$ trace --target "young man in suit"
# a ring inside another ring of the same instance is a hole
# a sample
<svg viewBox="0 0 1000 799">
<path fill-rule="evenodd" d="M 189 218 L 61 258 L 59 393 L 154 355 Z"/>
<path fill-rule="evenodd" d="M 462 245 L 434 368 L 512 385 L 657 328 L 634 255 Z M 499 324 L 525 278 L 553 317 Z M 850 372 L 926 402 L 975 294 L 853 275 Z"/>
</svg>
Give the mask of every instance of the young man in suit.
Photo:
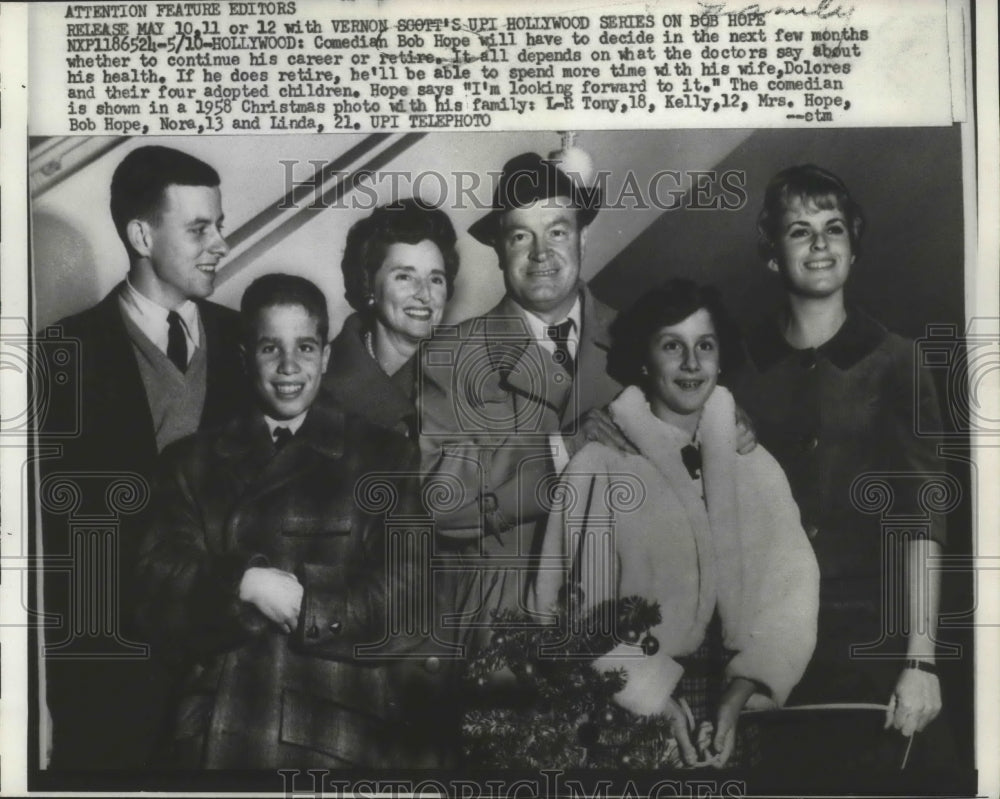
<svg viewBox="0 0 1000 799">
<path fill-rule="evenodd" d="M 329 353 L 326 299 L 316 285 L 301 277 L 273 273 L 254 280 L 242 298 L 245 361 L 256 405 L 219 430 L 191 436 L 165 451 L 140 568 L 144 588 L 139 611 L 150 636 L 191 663 L 174 730 L 179 762 L 186 767 L 244 769 L 442 766 L 442 663 L 435 657 L 414 655 L 424 637 L 391 632 L 386 607 L 412 604 L 393 566 L 405 548 L 388 544 L 387 517 L 405 514 L 411 527 L 418 451 L 405 437 L 344 412 L 320 388 Z"/>
<path fill-rule="evenodd" d="M 58 614 L 63 623 L 46 631 L 47 701 L 52 723 L 51 769 L 141 768 L 147 764 L 163 719 L 168 681 L 151 661 L 131 626 L 135 569 L 145 487 L 158 453 L 169 443 L 195 431 L 221 423 L 239 408 L 246 394 L 239 358 L 238 314 L 206 300 L 214 290 L 217 268 L 229 249 L 222 234 L 220 175 L 205 162 L 172 148 L 145 145 L 130 152 L 116 168 L 111 185 L 111 215 L 129 258 L 129 274 L 98 305 L 56 323 L 61 337 L 78 341 L 80 386 L 74 404 L 50 407 L 41 429 L 67 430 L 78 420 L 78 435 L 60 440 L 62 457 L 42 461 L 44 509 L 47 481 L 71 481 L 82 491 L 80 514 L 101 513 L 113 519 L 111 539 L 102 541 L 102 576 L 91 584 L 82 543 L 65 514 L 47 512 L 43 520 L 44 555 L 72 563 L 66 574 L 51 569 L 45 574 L 46 612 Z M 138 501 L 109 509 L 111 482 L 125 478 Z"/>
</svg>

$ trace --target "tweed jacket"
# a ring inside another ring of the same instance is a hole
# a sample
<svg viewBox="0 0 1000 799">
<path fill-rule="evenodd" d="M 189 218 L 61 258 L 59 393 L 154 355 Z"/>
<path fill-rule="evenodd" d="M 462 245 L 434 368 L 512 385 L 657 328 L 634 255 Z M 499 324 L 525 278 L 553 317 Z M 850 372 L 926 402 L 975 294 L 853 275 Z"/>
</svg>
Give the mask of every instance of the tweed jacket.
<svg viewBox="0 0 1000 799">
<path fill-rule="evenodd" d="M 219 431 L 186 439 L 166 449 L 140 568 L 144 591 L 139 612 L 150 637 L 188 664 L 188 676 L 177 717 L 176 742 L 183 765 L 212 768 L 440 766 L 439 739 L 445 725 L 427 723 L 432 712 L 441 720 L 440 663 L 419 653 L 423 638 L 391 633 L 386 608 L 393 602 L 413 607 L 400 590 L 418 590 L 388 566 L 386 518 L 411 512 L 414 493 L 400 474 L 416 466 L 416 448 L 405 439 L 344 413 L 324 397 L 313 405 L 298 433 L 276 453 L 262 415 L 252 412 Z M 239 601 L 238 588 L 245 570 L 252 566 L 270 566 L 295 573 L 304 589 L 299 625 L 290 637 L 277 629 L 253 605 Z"/>
<path fill-rule="evenodd" d="M 425 495 L 443 545 L 457 548 L 466 568 L 456 581 L 459 635 L 475 647 L 487 638 L 494 609 L 525 607 L 526 592 L 550 504 L 547 493 L 556 477 L 550 438 L 561 431 L 573 433 L 580 416 L 590 409 L 606 405 L 621 388 L 607 373 L 608 329 L 615 312 L 597 301 L 581 284 L 582 322 L 575 372 L 572 376 L 529 336 L 523 310 L 507 296 L 491 312 L 451 328 L 439 328 L 439 333 L 422 347 L 418 388 Z"/>
<path fill-rule="evenodd" d="M 721 617 L 725 647 L 736 652 L 724 668 L 727 677 L 745 676 L 768 689 L 752 696 L 751 706 L 781 705 L 806 668 L 815 643 L 818 596 L 818 570 L 784 474 L 772 456 L 759 446 L 745 456 L 735 454 L 734 400 L 726 389 L 717 387 L 705 406 L 698 433 L 703 465 L 703 479 L 693 479 L 681 458 L 681 449 L 691 437 L 654 417 L 640 388 L 629 387 L 610 405 L 613 418 L 641 452 L 626 454 L 597 443 L 588 444 L 571 461 L 563 476 L 565 490 L 549 521 L 532 605 L 540 612 L 556 611 L 561 588 L 567 580 L 581 589 L 586 607 L 633 595 L 659 603 L 663 620 L 650 631 L 660 644 L 658 652 L 645 656 L 637 646 L 623 642 L 596 662 L 599 668 L 624 668 L 628 678 L 626 707 L 655 707 L 673 691 L 684 670 L 675 658 L 695 652 L 716 609 Z"/>
<path fill-rule="evenodd" d="M 476 540 L 486 536 L 486 548 L 513 555 L 531 542 L 506 533 L 513 527 L 529 527 L 547 512 L 547 505 L 534 495 L 538 482 L 552 475 L 553 466 L 549 438 L 553 434 L 572 431 L 581 414 L 610 402 L 622 387 L 605 372 L 609 340 L 608 328 L 616 313 L 593 297 L 584 285 L 580 288 L 583 305 L 582 327 L 574 377 L 555 364 L 549 354 L 530 338 L 522 309 L 508 296 L 486 314 L 451 328 L 439 328 L 437 335 L 423 348 L 419 383 L 422 465 L 428 479 L 446 481 L 462 496 L 437 513 L 438 528 L 446 537 Z"/>
</svg>

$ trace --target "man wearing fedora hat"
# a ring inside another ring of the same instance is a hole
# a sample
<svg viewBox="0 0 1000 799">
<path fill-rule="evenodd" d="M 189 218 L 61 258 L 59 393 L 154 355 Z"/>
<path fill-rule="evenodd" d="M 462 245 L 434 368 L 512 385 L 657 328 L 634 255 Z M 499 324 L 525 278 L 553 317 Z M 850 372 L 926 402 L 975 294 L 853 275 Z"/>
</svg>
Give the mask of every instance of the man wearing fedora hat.
<svg viewBox="0 0 1000 799">
<path fill-rule="evenodd" d="M 607 373 L 608 328 L 616 313 L 593 297 L 579 276 L 589 226 L 599 210 L 599 192 L 580 187 L 553 162 L 528 152 L 508 161 L 497 184 L 491 211 L 469 228 L 472 236 L 496 251 L 507 291 L 498 305 L 484 315 L 438 332 L 422 351 L 420 384 L 421 444 L 428 491 L 442 546 L 459 554 L 464 567 L 457 604 L 463 641 L 474 648 L 488 639 L 493 610 L 523 607 L 548 508 L 546 496 L 566 459 L 588 439 L 598 438 L 624 448 L 629 444 L 601 410 L 622 388 Z"/>
</svg>

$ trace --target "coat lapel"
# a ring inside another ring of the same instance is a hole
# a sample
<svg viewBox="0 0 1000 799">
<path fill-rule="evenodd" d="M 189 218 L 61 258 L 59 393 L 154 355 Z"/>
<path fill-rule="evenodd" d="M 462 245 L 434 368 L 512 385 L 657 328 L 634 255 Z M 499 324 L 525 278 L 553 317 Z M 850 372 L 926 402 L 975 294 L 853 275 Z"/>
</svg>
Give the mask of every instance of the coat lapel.
<svg viewBox="0 0 1000 799">
<path fill-rule="evenodd" d="M 324 398 L 314 403 L 298 432 L 280 452 L 276 452 L 266 423 L 260 411 L 245 414 L 228 425 L 216 445 L 217 453 L 225 460 L 235 479 L 243 488 L 242 495 L 257 501 L 284 487 L 314 466 L 318 458 L 336 459 L 342 457 L 344 445 L 344 415 Z"/>
<path fill-rule="evenodd" d="M 415 364 L 412 360 L 390 379 L 368 353 L 363 342 L 363 321 L 360 314 L 354 313 L 345 321 L 342 331 L 331 344 L 331 355 L 329 367 L 323 379 L 323 385 L 345 409 L 360 415 L 382 427 L 408 433 L 416 411 L 412 397 L 412 388 L 415 381 Z"/>
<path fill-rule="evenodd" d="M 576 361 L 574 386 L 561 412 L 561 427 L 576 420 L 590 409 L 607 405 L 619 392 L 622 387 L 607 374 L 607 357 L 610 346 L 609 326 L 615 317 L 615 311 L 596 300 L 585 285 L 581 284 L 582 312 L 582 326 Z"/>
<path fill-rule="evenodd" d="M 734 400 L 727 389 L 717 386 L 705 406 L 700 426 L 700 433 L 706 500 L 716 562 L 725 568 L 725 579 L 719 581 L 718 592 L 720 606 L 727 608 L 738 608 L 742 606 L 744 557 L 742 550 L 737 483 L 737 462 Z M 740 618 L 728 617 L 724 620 L 727 628 L 740 623 Z"/>
<path fill-rule="evenodd" d="M 697 617 L 701 619 L 709 618 L 715 605 L 717 578 L 717 561 L 709 514 L 698 490 L 699 483 L 692 479 L 681 459 L 679 451 L 683 443 L 673 430 L 653 415 L 642 391 L 636 386 L 629 386 L 611 405 L 610 410 L 615 421 L 630 440 L 636 443 L 642 455 L 657 468 L 680 501 L 696 546 L 700 579 Z M 709 483 L 706 479 L 706 498 Z"/>
<path fill-rule="evenodd" d="M 82 345 L 94 348 L 86 363 L 101 365 L 93 375 L 93 379 L 102 382 L 98 393 L 107 397 L 113 406 L 119 409 L 114 415 L 120 422 L 118 433 L 124 441 L 132 440 L 136 442 L 136 449 L 146 453 L 151 460 L 158 453 L 152 417 L 135 354 L 119 305 L 119 295 L 123 284 L 119 284 L 100 304 L 100 322 L 93 338 Z"/>
<path fill-rule="evenodd" d="M 212 427 L 241 413 L 245 408 L 245 399 L 249 394 L 250 388 L 246 380 L 241 361 L 238 318 L 235 312 L 206 301 L 198 301 L 199 315 L 203 333 L 202 344 L 206 349 L 206 391 L 199 429 Z"/>
<path fill-rule="evenodd" d="M 569 387 L 569 378 L 566 372 L 554 364 L 551 357 L 531 337 L 522 309 L 509 297 L 505 297 L 498 306 L 481 319 L 481 334 L 486 341 L 491 367 L 501 375 L 501 386 L 531 402 L 543 404 L 556 413 L 560 413 Z"/>
</svg>

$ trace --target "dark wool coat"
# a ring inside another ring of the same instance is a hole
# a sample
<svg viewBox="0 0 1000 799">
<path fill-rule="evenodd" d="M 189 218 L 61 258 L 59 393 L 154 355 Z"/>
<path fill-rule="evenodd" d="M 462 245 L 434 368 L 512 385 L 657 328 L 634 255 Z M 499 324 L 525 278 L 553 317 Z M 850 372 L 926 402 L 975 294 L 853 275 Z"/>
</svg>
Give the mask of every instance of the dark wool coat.
<svg viewBox="0 0 1000 799">
<path fill-rule="evenodd" d="M 924 489 L 929 482 L 942 486 L 949 480 L 936 453 L 937 437 L 917 434 L 918 426 L 933 433 L 941 430 L 940 412 L 932 377 L 916 363 L 914 343 L 890 332 L 865 314 L 851 309 L 843 326 L 832 339 L 816 349 L 796 350 L 787 344 L 773 319 L 758 329 L 748 340 L 749 359 L 733 388 L 737 400 L 754 422 L 759 440 L 784 468 L 821 570 L 820 617 L 816 652 L 807 674 L 793 695 L 793 701 L 887 701 L 901 667 L 900 660 L 863 659 L 849 655 L 851 645 L 881 644 L 881 650 L 869 646 L 867 654 L 905 652 L 905 643 L 885 637 L 900 621 L 887 615 L 899 611 L 902 588 L 893 569 L 902 567 L 902 551 L 892 529 L 905 528 L 909 535 L 945 541 L 944 517 L 937 512 L 935 494 Z"/>
<path fill-rule="evenodd" d="M 136 562 L 157 448 L 154 427 L 136 357 L 119 308 L 119 285 L 94 307 L 60 321 L 45 332 L 41 353 L 47 362 L 46 383 L 35 385 L 43 454 L 58 446 L 58 453 L 40 459 L 44 556 L 53 567 L 45 571 L 45 611 L 59 621 L 46 630 L 46 697 L 53 724 L 52 768 L 97 770 L 146 767 L 163 729 L 170 679 L 149 656 L 133 622 Z M 240 409 L 248 396 L 239 353 L 240 330 L 238 313 L 210 302 L 197 301 L 207 352 L 206 394 L 199 430 L 219 425 Z M 96 521 L 110 535 L 101 545 L 100 584 L 87 582 L 92 567 L 77 550 L 78 525 Z M 72 634 L 74 623 L 89 629 L 94 617 L 105 618 L 110 612 L 114 621 L 84 640 Z M 60 502 L 64 486 L 72 486 L 74 505 Z M 82 660 L 80 654 L 102 655 Z"/>
<path fill-rule="evenodd" d="M 365 322 L 361 314 L 355 313 L 347 318 L 340 333 L 332 342 L 329 365 L 323 379 L 323 386 L 346 411 L 356 414 L 377 426 L 397 431 L 415 440 L 417 419 L 415 366 L 416 358 L 412 359 L 391 377 L 384 372 L 368 352 L 364 342 Z"/>
<path fill-rule="evenodd" d="M 183 765 L 239 769 L 436 766 L 442 763 L 441 737 L 447 725 L 440 688 L 446 671 L 419 627 L 389 634 L 388 607 L 398 614 L 417 607 L 413 595 L 425 589 L 430 572 L 417 564 L 415 581 L 404 581 L 410 560 L 400 538 L 387 542 L 387 524 L 413 510 L 413 495 L 403 471 L 415 464 L 415 449 L 403 438 L 343 413 L 323 397 L 314 404 L 297 434 L 276 454 L 262 415 L 248 414 L 216 434 L 198 435 L 167 448 L 140 570 L 145 590 L 140 612 L 151 636 L 191 665 L 178 716 L 177 745 Z M 238 587 L 246 569 L 259 564 L 295 573 L 305 589 L 298 628 L 289 637 L 278 630 L 252 605 L 238 600 Z M 412 515 L 404 521 L 404 530 L 415 530 Z"/>
</svg>

